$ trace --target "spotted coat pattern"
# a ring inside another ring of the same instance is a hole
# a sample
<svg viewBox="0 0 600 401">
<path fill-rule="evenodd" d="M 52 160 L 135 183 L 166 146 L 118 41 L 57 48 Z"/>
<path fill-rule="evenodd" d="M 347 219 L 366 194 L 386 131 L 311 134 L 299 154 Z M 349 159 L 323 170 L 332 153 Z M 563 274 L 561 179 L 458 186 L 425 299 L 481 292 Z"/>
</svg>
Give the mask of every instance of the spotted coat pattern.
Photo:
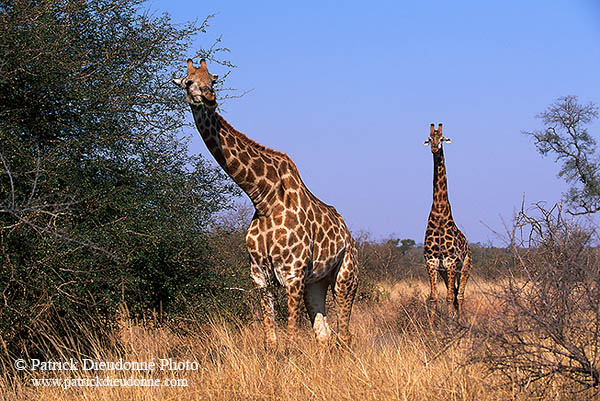
<svg viewBox="0 0 600 401">
<path fill-rule="evenodd" d="M 461 314 L 465 287 L 468 279 L 472 264 L 471 252 L 464 234 L 457 227 L 452 216 L 448 195 L 445 161 L 442 142 L 451 142 L 442 135 L 442 123 L 436 131 L 431 123 L 429 139 L 424 143 L 431 146 L 434 167 L 433 178 L 433 200 L 425 236 L 424 247 L 424 255 L 429 274 L 431 289 L 429 300 L 432 305 L 430 318 L 433 319 L 433 311 L 438 298 L 435 286 L 438 272 L 442 276 L 447 289 L 446 296 L 447 306 L 453 305 L 459 318 Z"/>
<path fill-rule="evenodd" d="M 317 340 L 324 345 L 329 342 L 331 331 L 327 318 L 325 303 L 328 287 L 332 288 L 337 303 L 339 339 L 347 344 L 350 340 L 349 321 L 358 279 L 357 247 L 342 218 L 333 207 L 325 204 L 312 194 L 304 184 L 294 162 L 284 153 L 264 147 L 236 130 L 221 116 L 215 112 L 216 104 L 212 85 L 216 77 L 208 73 L 204 59 L 198 69 L 188 60 L 188 76 L 175 82 L 185 89 L 197 128 L 207 147 L 221 167 L 240 187 L 248 196 L 254 205 L 255 213 L 246 236 L 246 241 L 250 258 L 251 277 L 261 290 L 264 326 L 267 344 L 272 347 L 276 347 L 272 284 L 279 283 L 286 288 L 288 299 L 288 333 L 293 339 L 297 334 L 300 319 L 301 301 L 305 304 Z"/>
</svg>

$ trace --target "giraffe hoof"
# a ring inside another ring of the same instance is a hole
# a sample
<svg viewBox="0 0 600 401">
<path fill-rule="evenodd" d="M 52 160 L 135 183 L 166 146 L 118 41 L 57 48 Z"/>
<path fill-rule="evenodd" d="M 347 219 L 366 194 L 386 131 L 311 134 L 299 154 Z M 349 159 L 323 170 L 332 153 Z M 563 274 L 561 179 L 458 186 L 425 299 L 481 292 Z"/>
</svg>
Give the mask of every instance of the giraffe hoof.
<svg viewBox="0 0 600 401">
<path fill-rule="evenodd" d="M 342 349 L 350 349 L 352 344 L 352 335 L 348 335 L 346 336 L 338 336 L 338 340 L 337 342 L 338 346 Z"/>
<path fill-rule="evenodd" d="M 277 342 L 276 338 L 272 337 L 267 337 L 265 340 L 265 348 L 270 351 L 276 350 L 277 348 Z"/>
</svg>

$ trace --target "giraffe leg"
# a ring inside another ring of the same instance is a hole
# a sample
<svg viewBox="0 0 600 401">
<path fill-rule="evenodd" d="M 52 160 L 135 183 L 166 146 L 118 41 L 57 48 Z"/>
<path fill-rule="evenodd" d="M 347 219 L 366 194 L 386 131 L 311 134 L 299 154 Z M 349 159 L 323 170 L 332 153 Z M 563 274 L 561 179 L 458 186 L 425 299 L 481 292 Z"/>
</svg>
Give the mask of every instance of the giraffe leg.
<svg viewBox="0 0 600 401">
<path fill-rule="evenodd" d="M 268 276 L 265 272 L 266 271 L 260 264 L 256 262 L 256 258 L 251 254 L 250 262 L 251 273 L 251 277 L 255 283 L 259 288 L 261 292 L 261 296 L 260 300 L 262 312 L 265 341 L 268 349 L 275 349 L 277 345 L 276 337 L 275 324 L 274 297 L 272 292 L 268 285 L 269 281 Z"/>
<path fill-rule="evenodd" d="M 343 345 L 350 346 L 351 338 L 349 327 L 351 312 L 352 307 L 357 288 L 358 280 L 357 270 L 358 266 L 357 248 L 351 245 L 345 254 L 340 268 L 335 279 L 334 292 L 336 300 L 338 319 L 338 335 L 340 340 Z"/>
<path fill-rule="evenodd" d="M 263 317 L 263 322 L 265 335 L 265 339 L 268 349 L 276 349 L 277 345 L 275 326 L 274 299 L 272 292 L 265 288 L 263 290 L 264 292 L 261 298 L 261 302 Z"/>
<path fill-rule="evenodd" d="M 297 342 L 298 332 L 300 320 L 301 304 L 303 297 L 305 283 L 304 282 L 304 275 L 302 274 L 288 281 L 286 284 L 287 295 L 288 299 L 288 314 L 287 329 L 288 337 L 290 342 Z"/>
<path fill-rule="evenodd" d="M 433 324 L 435 313 L 438 297 L 436 286 L 437 280 L 438 269 L 440 264 L 438 259 L 432 258 L 427 260 L 427 265 L 430 282 L 430 294 L 427 301 L 428 305 L 430 323 Z"/>
<path fill-rule="evenodd" d="M 472 264 L 472 258 L 471 253 L 468 248 L 463 261 L 463 265 L 461 271 L 458 289 L 457 300 L 458 308 L 457 306 L 458 312 L 458 317 L 462 316 L 462 303 L 463 305 L 465 287 L 469 277 Z"/>
<path fill-rule="evenodd" d="M 329 281 L 325 279 L 315 283 L 306 284 L 304 295 L 304 300 L 317 342 L 322 346 L 328 347 L 331 331 L 327 321 L 326 312 L 326 298 Z"/>
<path fill-rule="evenodd" d="M 457 313 L 458 309 L 457 305 L 455 301 L 455 279 L 458 265 L 458 261 L 453 257 L 449 257 L 444 259 L 443 263 L 444 267 L 447 272 L 448 279 L 446 283 L 447 290 L 446 295 L 447 310 L 449 314 L 452 309 Z"/>
</svg>

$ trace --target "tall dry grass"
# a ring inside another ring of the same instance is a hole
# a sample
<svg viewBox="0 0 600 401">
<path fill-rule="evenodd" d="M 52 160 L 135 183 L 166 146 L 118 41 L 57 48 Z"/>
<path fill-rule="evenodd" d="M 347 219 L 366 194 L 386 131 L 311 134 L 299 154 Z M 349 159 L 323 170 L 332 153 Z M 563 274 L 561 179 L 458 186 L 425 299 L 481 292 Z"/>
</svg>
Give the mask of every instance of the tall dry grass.
<svg viewBox="0 0 600 401">
<path fill-rule="evenodd" d="M 265 350 L 261 328 L 258 324 L 240 325 L 216 320 L 210 324 L 179 330 L 152 327 L 152 322 L 138 323 L 123 319 L 119 331 L 114 335 L 112 347 L 94 340 L 95 333 L 88 333 L 91 350 L 82 351 L 77 361 L 81 367 L 82 357 L 100 361 L 157 361 L 161 358 L 170 358 L 176 362 L 198 362 L 198 369 L 178 370 L 87 372 L 83 371 L 33 372 L 29 369 L 19 373 L 7 370 L 0 374 L 1 400 L 179 400 L 479 400 L 527 400 L 532 393 L 522 394 L 506 383 L 506 379 L 489 375 L 484 366 L 466 363 L 471 349 L 467 335 L 460 341 L 449 341 L 441 329 L 429 326 L 424 301 L 428 289 L 426 284 L 418 281 L 406 281 L 392 285 L 381 285 L 379 289 L 383 295 L 377 304 L 356 306 L 351 327 L 354 335 L 351 349 L 342 349 L 336 346 L 327 351 L 318 348 L 309 330 L 304 330 L 297 344 L 290 345 L 281 340 L 277 351 Z M 101 387 L 89 386 L 65 388 L 58 386 L 35 386 L 31 379 L 54 378 L 64 381 L 94 376 L 118 378 L 157 379 L 161 381 L 175 379 L 186 386 L 130 387 Z M 495 284 L 480 283 L 470 287 L 465 304 L 468 324 L 476 324 L 477 315 L 493 313 L 495 308 L 486 293 Z M 65 351 L 50 356 L 55 361 L 67 361 L 76 353 L 76 341 L 52 344 Z M 550 392 L 555 400 L 568 399 L 558 386 Z"/>
</svg>

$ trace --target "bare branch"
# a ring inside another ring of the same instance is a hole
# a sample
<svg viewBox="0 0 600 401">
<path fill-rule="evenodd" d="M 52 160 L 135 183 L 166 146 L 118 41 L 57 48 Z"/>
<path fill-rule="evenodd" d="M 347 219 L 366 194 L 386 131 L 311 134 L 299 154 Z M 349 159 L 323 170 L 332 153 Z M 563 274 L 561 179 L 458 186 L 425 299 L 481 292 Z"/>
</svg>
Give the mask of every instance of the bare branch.
<svg viewBox="0 0 600 401">
<path fill-rule="evenodd" d="M 12 174 L 3 156 L 2 152 L 0 152 L 0 160 L 1 160 L 9 179 L 10 185 L 10 197 L 9 210 L 14 210 L 15 206 L 15 192 Z"/>
</svg>

